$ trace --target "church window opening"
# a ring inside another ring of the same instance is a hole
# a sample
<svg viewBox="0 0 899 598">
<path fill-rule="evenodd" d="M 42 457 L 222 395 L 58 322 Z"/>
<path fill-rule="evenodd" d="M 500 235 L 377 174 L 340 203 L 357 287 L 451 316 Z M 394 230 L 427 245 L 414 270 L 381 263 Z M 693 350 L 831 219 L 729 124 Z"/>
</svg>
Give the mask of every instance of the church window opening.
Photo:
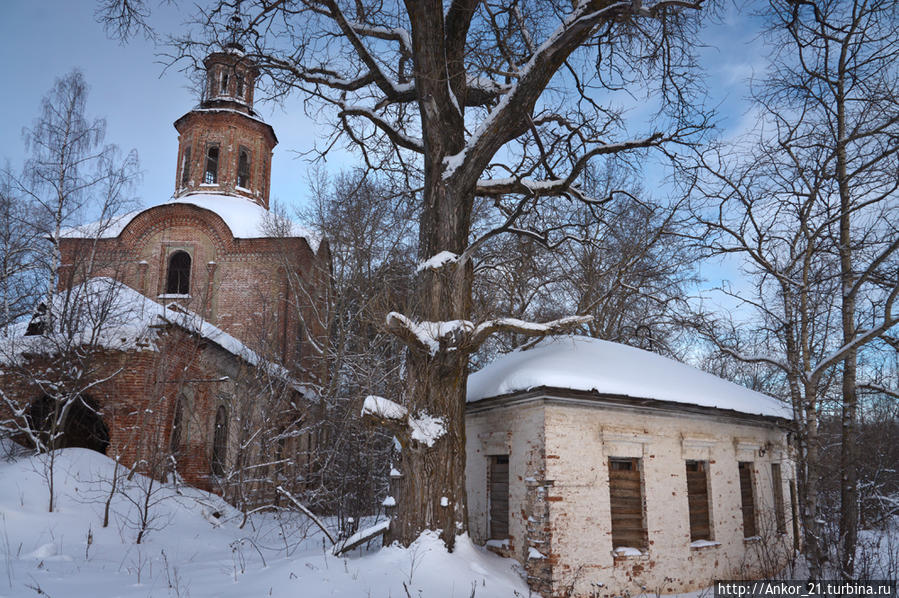
<svg viewBox="0 0 899 598">
<path fill-rule="evenodd" d="M 189 184 L 190 174 L 191 148 L 189 145 L 184 151 L 182 163 L 181 178 L 181 186 L 185 187 Z"/>
<path fill-rule="evenodd" d="M 38 437 L 43 445 L 40 449 L 55 449 L 77 447 L 90 449 L 105 454 L 110 442 L 109 429 L 101 418 L 99 405 L 91 397 L 79 395 L 73 398 L 61 399 L 45 395 L 32 403 L 27 416 L 30 428 L 38 432 Z"/>
<path fill-rule="evenodd" d="M 250 187 L 250 159 L 249 150 L 243 147 L 241 147 L 239 151 L 237 181 L 237 186 L 247 189 Z"/>
<path fill-rule="evenodd" d="M 171 294 L 188 295 L 190 290 L 191 257 L 186 251 L 177 251 L 170 256 L 169 263 L 166 287 L 166 293 Z"/>
<path fill-rule="evenodd" d="M 206 163 L 206 169 L 204 177 L 204 183 L 209 184 L 213 184 L 217 183 L 219 153 L 219 149 L 217 145 L 212 145 L 207 148 Z"/>
<path fill-rule="evenodd" d="M 244 78 L 241 76 L 236 76 L 236 97 L 242 98 L 244 94 Z"/>
<path fill-rule="evenodd" d="M 229 76 L 227 72 L 222 72 L 221 78 L 220 95 L 227 95 L 228 91 Z"/>
<path fill-rule="evenodd" d="M 223 476 L 225 469 L 226 454 L 227 432 L 228 428 L 227 415 L 224 406 L 220 406 L 217 411 L 215 421 L 212 458 L 212 473 L 217 476 Z"/>
</svg>

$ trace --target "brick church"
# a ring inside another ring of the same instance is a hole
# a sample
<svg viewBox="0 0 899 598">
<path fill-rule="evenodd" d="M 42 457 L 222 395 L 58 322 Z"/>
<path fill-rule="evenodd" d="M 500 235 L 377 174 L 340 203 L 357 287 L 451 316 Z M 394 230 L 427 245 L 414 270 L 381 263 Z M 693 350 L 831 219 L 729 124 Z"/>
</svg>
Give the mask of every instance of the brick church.
<svg viewBox="0 0 899 598">
<path fill-rule="evenodd" d="M 235 43 L 205 58 L 206 84 L 201 103 L 174 122 L 179 139 L 174 195 L 169 201 L 137 212 L 67 231 L 60 243 L 59 290 L 15 341 L 8 342 L 1 357 L 5 364 L 0 383 L 7 397 L 0 418 L 18 410 L 22 430 L 51 445 L 92 448 L 161 477 L 174 470 L 186 483 L 228 493 L 227 483 L 240 482 L 240 470 L 271 460 L 290 464 L 277 476 L 299 475 L 315 444 L 308 430 L 319 374 L 329 262 L 328 245 L 269 209 L 271 157 L 277 141 L 274 131 L 253 109 L 256 68 Z"/>
</svg>

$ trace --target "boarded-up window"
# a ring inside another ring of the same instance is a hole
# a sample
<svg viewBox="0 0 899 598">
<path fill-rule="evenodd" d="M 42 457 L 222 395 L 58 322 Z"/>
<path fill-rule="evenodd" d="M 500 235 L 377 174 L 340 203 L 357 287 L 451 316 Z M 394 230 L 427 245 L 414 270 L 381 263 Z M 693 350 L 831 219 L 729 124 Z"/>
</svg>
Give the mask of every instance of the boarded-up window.
<svg viewBox="0 0 899 598">
<path fill-rule="evenodd" d="M 704 461 L 686 461 L 687 492 L 688 500 L 691 541 L 704 540 L 711 540 L 710 513 L 707 472 L 708 468 L 708 463 Z"/>
<path fill-rule="evenodd" d="M 643 503 L 643 493 L 640 468 L 641 460 L 636 458 L 614 458 L 609 458 L 609 476 L 612 540 L 613 549 L 621 547 L 628 547 L 640 549 L 645 549 L 647 544 L 647 537 L 645 525 Z"/>
<path fill-rule="evenodd" d="M 741 498 L 744 534 L 744 538 L 753 537 L 757 535 L 755 521 L 755 504 L 753 488 L 752 462 L 738 462 Z"/>
<path fill-rule="evenodd" d="M 781 472 L 781 467 L 780 463 L 771 463 L 771 476 L 773 488 L 773 493 L 775 512 L 776 530 L 778 534 L 786 534 L 784 503 L 783 490 Z"/>
<path fill-rule="evenodd" d="M 509 459 L 507 455 L 490 457 L 489 486 L 489 535 L 490 539 L 507 539 L 509 535 Z"/>
</svg>

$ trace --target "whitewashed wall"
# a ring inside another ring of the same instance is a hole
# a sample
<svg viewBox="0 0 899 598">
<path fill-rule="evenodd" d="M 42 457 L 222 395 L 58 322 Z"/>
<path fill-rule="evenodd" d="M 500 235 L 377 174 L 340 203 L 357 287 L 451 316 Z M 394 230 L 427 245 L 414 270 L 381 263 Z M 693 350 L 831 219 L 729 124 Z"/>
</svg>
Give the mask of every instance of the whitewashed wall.
<svg viewBox="0 0 899 598">
<path fill-rule="evenodd" d="M 793 546 L 789 480 L 795 479 L 794 469 L 787 457 L 786 432 L 766 424 L 755 425 L 724 417 L 665 412 L 536 400 L 524 404 L 471 413 L 467 416 L 468 484 L 471 533 L 476 541 L 485 542 L 487 531 L 487 456 L 507 453 L 510 457 L 510 553 L 526 565 L 533 587 L 545 595 L 565 593 L 572 585 L 577 596 L 683 592 L 707 586 L 715 579 L 756 577 L 782 565 Z M 612 555 L 607 457 L 641 457 L 649 547 L 642 556 L 616 557 Z M 685 468 L 685 459 L 709 461 L 710 515 L 715 546 L 691 547 Z M 753 461 L 757 526 L 763 539 L 747 542 L 744 538 L 737 461 Z M 781 462 L 786 528 L 786 536 L 775 534 L 770 463 Z M 536 550 L 548 558 L 529 558 L 537 555 Z"/>
</svg>

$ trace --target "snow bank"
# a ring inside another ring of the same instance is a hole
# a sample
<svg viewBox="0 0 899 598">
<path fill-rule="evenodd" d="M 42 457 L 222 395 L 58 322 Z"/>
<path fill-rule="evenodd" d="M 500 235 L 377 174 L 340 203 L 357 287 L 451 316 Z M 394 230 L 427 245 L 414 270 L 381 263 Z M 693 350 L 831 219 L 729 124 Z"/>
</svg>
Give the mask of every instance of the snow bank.
<svg viewBox="0 0 899 598">
<path fill-rule="evenodd" d="M 749 414 L 791 418 L 790 407 L 769 396 L 748 389 L 682 363 L 633 347 L 581 336 L 561 336 L 542 340 L 532 349 L 514 351 L 499 358 L 481 370 L 468 377 L 468 402 L 544 386 L 674 402 L 736 411 Z"/>
<path fill-rule="evenodd" d="M 37 586 L 46 596 L 84 598 L 115 595 L 120 598 L 187 596 L 194 598 L 237 598 L 263 596 L 279 598 L 339 596 L 350 598 L 401 596 L 411 595 L 432 598 L 466 598 L 475 586 L 477 598 L 505 598 L 530 594 L 511 559 L 503 559 L 473 544 L 466 535 L 457 538 L 455 552 L 448 554 L 436 532 L 425 532 L 408 549 L 395 545 L 378 549 L 379 539 L 336 558 L 323 548 L 322 534 L 303 517 L 272 512 L 251 514 L 249 523 L 240 528 L 242 515 L 215 495 L 184 486 L 158 485 L 154 496 L 152 529 L 139 546 L 135 544 L 137 514 L 135 505 L 121 493 L 113 498 L 110 527 L 102 528 L 103 502 L 115 464 L 111 459 L 87 449 L 66 449 L 56 452 L 57 512 L 47 513 L 47 493 L 42 456 L 0 462 L 0 544 L 5 554 L 0 595 L 37 596 Z M 122 488 L 135 501 L 148 480 L 139 474 L 131 481 L 119 479 Z M 366 533 L 386 527 L 384 520 L 362 522 Z"/>
</svg>

